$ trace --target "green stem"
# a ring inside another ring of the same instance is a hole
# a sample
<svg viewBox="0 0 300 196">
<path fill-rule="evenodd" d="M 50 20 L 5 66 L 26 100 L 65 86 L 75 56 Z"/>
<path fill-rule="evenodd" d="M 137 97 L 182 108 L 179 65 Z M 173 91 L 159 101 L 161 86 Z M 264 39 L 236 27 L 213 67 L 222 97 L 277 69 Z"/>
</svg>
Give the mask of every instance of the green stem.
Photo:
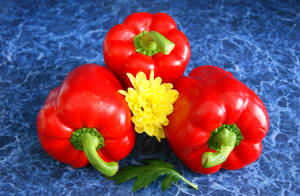
<svg viewBox="0 0 300 196">
<path fill-rule="evenodd" d="M 117 162 L 107 162 L 101 159 L 97 152 L 100 148 L 104 146 L 104 140 L 103 138 L 97 130 L 98 129 L 92 128 L 81 128 L 72 133 L 72 136 L 70 140 L 70 141 L 74 147 L 78 150 L 82 150 L 84 151 L 87 158 L 93 167 L 102 173 L 107 176 L 113 176 L 117 172 L 119 167 Z"/>
<path fill-rule="evenodd" d="M 111 176 L 115 175 L 118 170 L 118 163 L 116 162 L 106 162 L 100 158 L 100 157 L 97 152 L 97 146 L 99 145 L 99 141 L 97 137 L 92 135 L 88 133 L 87 133 L 83 135 L 82 138 L 83 149 L 87 158 L 93 167 L 107 176 Z"/>
<path fill-rule="evenodd" d="M 189 185 L 193 188 L 197 190 L 198 190 L 198 185 L 191 182 L 184 177 L 180 175 L 179 174 L 179 178 L 183 181 Z"/>
<path fill-rule="evenodd" d="M 210 152 L 205 152 L 202 157 L 202 164 L 204 168 L 209 168 L 220 164 L 226 161 L 227 158 L 231 152 L 234 148 L 235 147 L 229 146 L 224 146 L 226 147 L 222 147 L 221 150 L 217 151 L 216 153 Z"/>
<path fill-rule="evenodd" d="M 175 45 L 174 43 L 169 40 L 161 34 L 155 31 L 143 31 L 143 32 L 135 36 L 133 39 L 136 51 L 145 55 L 152 56 L 160 52 L 166 55 L 169 55 L 172 50 L 174 49 Z"/>
<path fill-rule="evenodd" d="M 209 148 L 216 150 L 216 152 L 207 152 L 203 153 L 202 158 L 202 164 L 204 168 L 209 168 L 220 164 L 226 161 L 228 157 L 232 151 L 240 142 L 243 138 L 240 131 L 237 126 L 235 124 L 231 125 L 223 125 L 212 132 L 211 136 L 208 142 Z"/>
</svg>

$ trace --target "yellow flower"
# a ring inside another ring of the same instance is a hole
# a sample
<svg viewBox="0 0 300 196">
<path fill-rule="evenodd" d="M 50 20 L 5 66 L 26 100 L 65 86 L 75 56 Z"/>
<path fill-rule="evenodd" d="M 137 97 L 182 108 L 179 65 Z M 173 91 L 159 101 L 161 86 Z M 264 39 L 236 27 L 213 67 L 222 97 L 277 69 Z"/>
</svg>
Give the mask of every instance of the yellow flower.
<svg viewBox="0 0 300 196">
<path fill-rule="evenodd" d="M 165 136 L 163 126 L 167 126 L 169 122 L 167 116 L 173 112 L 173 104 L 177 99 L 179 94 L 176 90 L 172 89 L 173 85 L 169 83 L 162 83 L 162 79 L 159 77 L 154 78 L 154 71 L 152 70 L 150 74 L 150 78 L 148 81 L 146 75 L 142 72 L 137 73 L 136 78 L 131 74 L 127 72 L 127 74 L 134 88 L 128 88 L 128 92 L 119 89 L 119 93 L 125 96 L 125 99 L 129 106 L 133 114 L 132 120 L 135 125 L 135 129 L 137 133 L 141 133 L 145 132 L 150 136 L 155 136 L 159 142 Z"/>
</svg>

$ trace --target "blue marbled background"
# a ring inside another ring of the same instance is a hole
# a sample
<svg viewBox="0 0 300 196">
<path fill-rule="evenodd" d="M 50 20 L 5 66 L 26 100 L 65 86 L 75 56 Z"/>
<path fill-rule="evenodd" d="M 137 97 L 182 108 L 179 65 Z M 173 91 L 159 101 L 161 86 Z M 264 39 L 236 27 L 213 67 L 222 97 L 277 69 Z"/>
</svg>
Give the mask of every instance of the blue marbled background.
<svg viewBox="0 0 300 196">
<path fill-rule="evenodd" d="M 198 65 L 213 64 L 228 70 L 257 93 L 266 105 L 270 118 L 270 129 L 263 143 L 263 153 L 258 161 L 238 171 L 221 171 L 212 175 L 202 175 L 191 172 L 174 156 L 166 142 L 157 143 L 154 139 L 140 134 L 137 138 L 136 145 L 129 157 L 119 162 L 121 166 L 138 162 L 144 158 L 162 158 L 172 163 L 186 177 L 199 185 L 199 191 L 194 190 L 180 182 L 164 193 L 160 192 L 160 182 L 153 183 L 148 189 L 138 191 L 134 195 L 295 195 L 300 194 L 300 154 L 299 150 L 300 136 L 299 130 L 300 122 L 300 1 L 166 1 L 162 0 L 148 1 L 128 1 L 120 0 L 115 2 L 109 1 L 67 1 L 1 1 L 0 12 L 0 195 L 14 194 L 23 195 L 131 195 L 132 181 L 119 185 L 102 177 L 97 171 L 90 166 L 76 170 L 64 164 L 55 161 L 43 151 L 38 141 L 35 122 L 37 114 L 50 90 L 59 85 L 69 71 L 81 64 L 90 63 L 104 64 L 102 52 L 102 43 L 107 31 L 114 25 L 122 22 L 125 17 L 131 13 L 139 11 L 158 12 L 166 12 L 175 19 L 179 27 L 187 36 L 190 42 L 192 54 L 186 73 Z"/>
</svg>

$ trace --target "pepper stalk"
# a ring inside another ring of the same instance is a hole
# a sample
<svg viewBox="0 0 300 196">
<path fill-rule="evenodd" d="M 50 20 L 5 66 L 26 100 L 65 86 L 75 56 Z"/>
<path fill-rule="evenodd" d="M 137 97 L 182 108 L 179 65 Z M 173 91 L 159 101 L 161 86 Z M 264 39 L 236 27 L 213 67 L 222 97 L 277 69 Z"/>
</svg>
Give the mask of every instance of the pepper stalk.
<svg viewBox="0 0 300 196">
<path fill-rule="evenodd" d="M 161 34 L 159 32 L 153 31 L 147 32 L 149 31 L 143 31 L 143 32 L 135 36 L 134 36 L 133 40 L 136 51 L 145 55 L 152 56 L 160 52 L 166 55 L 169 55 L 176 45 Z"/>
<path fill-rule="evenodd" d="M 220 164 L 226 161 L 228 157 L 234 148 L 239 145 L 240 141 L 244 138 L 243 137 L 238 127 L 234 124 L 230 125 L 223 125 L 212 132 L 212 133 L 208 142 L 209 148 L 216 150 L 216 152 L 207 152 L 203 153 L 202 158 L 202 164 L 204 168 L 209 168 Z"/>
<path fill-rule="evenodd" d="M 87 158 L 93 167 L 102 173 L 106 176 L 112 176 L 116 174 L 119 168 L 118 163 L 116 162 L 107 162 L 101 159 L 97 152 L 101 147 L 104 147 L 104 139 L 98 131 L 94 128 L 80 128 L 73 132 L 70 141 L 77 151 L 78 150 L 82 150 L 84 151 Z"/>
</svg>

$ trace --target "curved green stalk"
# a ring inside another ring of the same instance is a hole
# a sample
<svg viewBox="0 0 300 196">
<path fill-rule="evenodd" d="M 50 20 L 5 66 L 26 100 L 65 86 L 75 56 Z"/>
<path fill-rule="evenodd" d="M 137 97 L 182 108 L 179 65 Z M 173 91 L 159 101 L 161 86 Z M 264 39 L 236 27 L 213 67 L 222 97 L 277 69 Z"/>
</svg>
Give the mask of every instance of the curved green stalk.
<svg viewBox="0 0 300 196">
<path fill-rule="evenodd" d="M 93 167 L 102 173 L 106 176 L 112 176 L 116 174 L 118 170 L 119 167 L 117 162 L 107 162 L 101 159 L 97 152 L 100 148 L 104 146 L 104 140 L 103 138 L 97 130 L 98 129 L 92 128 L 81 128 L 72 133 L 72 136 L 70 140 L 74 147 L 78 150 L 82 150 L 84 151 L 87 158 Z"/>
<path fill-rule="evenodd" d="M 231 125 L 224 125 L 213 131 L 210 138 L 208 142 L 209 148 L 216 150 L 216 152 L 207 152 L 203 153 L 202 158 L 202 164 L 204 168 L 209 168 L 220 164 L 226 161 L 228 157 L 232 151 L 240 142 L 243 138 L 242 134 L 238 128 L 235 124 Z"/>
</svg>

